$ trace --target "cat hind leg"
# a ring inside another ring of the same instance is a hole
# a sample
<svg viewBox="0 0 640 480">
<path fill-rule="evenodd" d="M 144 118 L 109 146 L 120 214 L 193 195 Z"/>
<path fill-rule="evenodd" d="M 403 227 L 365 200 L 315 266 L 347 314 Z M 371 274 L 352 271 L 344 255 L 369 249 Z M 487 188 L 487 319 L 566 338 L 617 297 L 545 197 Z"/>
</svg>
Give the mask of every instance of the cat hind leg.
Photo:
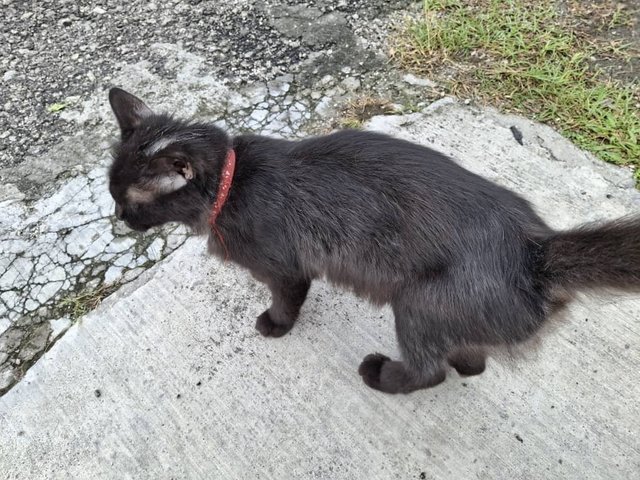
<svg viewBox="0 0 640 480">
<path fill-rule="evenodd" d="M 447 360 L 450 366 L 451 366 L 462 376 L 470 376 L 482 374 L 486 367 L 486 353 L 482 348 L 476 347 L 464 347 L 455 350 L 447 356 Z"/>
<path fill-rule="evenodd" d="M 444 381 L 446 377 L 445 364 L 448 341 L 447 332 L 441 327 L 447 323 L 437 318 L 437 313 L 424 308 L 418 308 L 408 307 L 397 301 L 393 306 L 395 317 L 397 338 L 402 356 L 402 361 L 392 360 L 388 357 L 378 353 L 367 355 L 362 362 L 359 368 L 359 373 L 369 387 L 388 393 L 409 393 L 416 390 L 433 387 Z"/>
</svg>

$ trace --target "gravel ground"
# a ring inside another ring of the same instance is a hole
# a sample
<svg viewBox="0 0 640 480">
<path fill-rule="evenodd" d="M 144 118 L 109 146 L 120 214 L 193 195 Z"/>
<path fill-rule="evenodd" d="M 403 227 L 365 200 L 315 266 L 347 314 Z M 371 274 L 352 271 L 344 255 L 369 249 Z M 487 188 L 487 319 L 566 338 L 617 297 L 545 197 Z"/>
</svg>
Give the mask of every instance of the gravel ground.
<svg viewBox="0 0 640 480">
<path fill-rule="evenodd" d="M 352 40 L 354 25 L 360 34 L 372 20 L 408 2 L 354 1 L 270 2 L 175 0 L 160 2 L 109 0 L 88 1 L 55 0 L 27 1 L 2 0 L 3 21 L 0 25 L 0 36 L 4 51 L 0 60 L 0 140 L 0 166 L 18 165 L 29 155 L 38 155 L 64 135 L 73 134 L 75 126 L 63 120 L 53 109 L 78 102 L 98 88 L 108 86 L 122 63 L 150 62 L 152 72 L 161 76 L 171 76 L 165 65 L 166 59 L 148 49 L 154 43 L 176 44 L 205 58 L 204 67 L 211 76 L 228 79 L 238 85 L 258 80 L 267 80 L 286 73 L 315 51 L 320 51 L 340 40 Z M 310 33 L 309 22 L 320 19 L 314 26 L 314 33 Z"/>
</svg>

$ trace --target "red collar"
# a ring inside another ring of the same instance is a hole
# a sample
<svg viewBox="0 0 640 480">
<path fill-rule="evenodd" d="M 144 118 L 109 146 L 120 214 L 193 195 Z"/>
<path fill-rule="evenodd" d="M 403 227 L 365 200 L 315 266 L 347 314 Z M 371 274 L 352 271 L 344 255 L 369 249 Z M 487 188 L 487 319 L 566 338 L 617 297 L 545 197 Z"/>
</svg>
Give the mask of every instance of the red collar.
<svg viewBox="0 0 640 480">
<path fill-rule="evenodd" d="M 216 199 L 213 205 L 209 218 L 209 224 L 213 227 L 228 197 L 232 182 L 236 163 L 236 155 L 234 150 L 230 149 L 227 154 L 223 168 L 221 172 L 220 179 Z"/>
<path fill-rule="evenodd" d="M 229 260 L 229 252 L 223 237 L 220 231 L 215 223 L 228 197 L 232 183 L 236 164 L 236 155 L 234 150 L 230 149 L 227 154 L 223 168 L 221 172 L 217 195 L 209 217 L 209 223 L 218 238 L 225 253 L 225 260 Z"/>
</svg>

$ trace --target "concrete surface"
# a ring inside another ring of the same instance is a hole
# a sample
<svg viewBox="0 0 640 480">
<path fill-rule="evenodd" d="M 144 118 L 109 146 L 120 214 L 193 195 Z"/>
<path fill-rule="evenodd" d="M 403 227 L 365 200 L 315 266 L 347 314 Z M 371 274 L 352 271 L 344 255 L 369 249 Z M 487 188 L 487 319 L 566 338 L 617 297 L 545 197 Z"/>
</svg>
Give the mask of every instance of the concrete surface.
<svg viewBox="0 0 640 480">
<path fill-rule="evenodd" d="M 640 299 L 630 296 L 587 298 L 571 307 L 569 318 L 547 337 L 537 351 L 514 363 L 491 360 L 484 375 L 463 380 L 453 373 L 439 387 L 405 396 L 390 396 L 365 388 L 355 370 L 364 355 L 376 351 L 397 355 L 389 309 L 378 310 L 348 294 L 320 282 L 315 283 L 296 329 L 281 339 L 262 339 L 253 328 L 254 319 L 269 303 L 267 291 L 240 270 L 206 256 L 202 239 L 192 238 L 172 254 L 123 288 L 75 325 L 26 374 L 0 401 L 0 477 L 10 479 L 104 478 L 169 479 L 325 478 L 330 479 L 640 479 L 640 354 Z M 597 218 L 613 218 L 639 209 L 640 195 L 632 187 L 630 172 L 603 164 L 572 146 L 548 127 L 443 100 L 420 114 L 374 118 L 368 127 L 431 145 L 456 156 L 462 164 L 528 196 L 554 227 L 566 227 Z M 515 125 L 523 132 L 524 146 L 518 145 L 508 127 Z"/>
</svg>

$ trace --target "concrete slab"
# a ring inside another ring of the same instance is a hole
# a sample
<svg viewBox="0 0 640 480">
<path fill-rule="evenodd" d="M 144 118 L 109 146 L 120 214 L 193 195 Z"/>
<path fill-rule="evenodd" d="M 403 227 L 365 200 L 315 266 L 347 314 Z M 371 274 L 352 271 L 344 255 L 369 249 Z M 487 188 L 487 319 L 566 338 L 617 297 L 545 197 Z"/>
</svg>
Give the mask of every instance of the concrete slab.
<svg viewBox="0 0 640 480">
<path fill-rule="evenodd" d="M 534 354 L 512 365 L 491 360 L 484 375 L 463 380 L 454 373 L 439 387 L 405 396 L 389 396 L 365 388 L 355 371 L 363 355 L 376 351 L 397 355 L 391 314 L 323 283 L 315 283 L 297 327 L 283 339 L 265 340 L 253 330 L 253 320 L 268 304 L 268 292 L 239 269 L 206 256 L 202 239 L 191 239 L 171 255 L 112 296 L 68 332 L 0 402 L 0 470 L 6 479 L 132 478 L 141 479 L 287 479 L 291 478 L 366 479 L 418 478 L 429 479 L 640 479 L 640 372 L 640 299 L 629 296 L 590 298 L 572 307 L 569 317 Z M 550 129 L 516 118 L 444 102 L 419 115 L 373 118 L 370 127 L 435 146 L 456 156 L 461 163 L 527 195 L 554 226 L 562 227 L 597 218 L 618 216 L 638 209 L 640 195 L 632 188 L 629 172 L 604 165 L 570 145 Z M 509 128 L 514 125 L 523 132 L 524 146 L 517 144 Z"/>
</svg>

